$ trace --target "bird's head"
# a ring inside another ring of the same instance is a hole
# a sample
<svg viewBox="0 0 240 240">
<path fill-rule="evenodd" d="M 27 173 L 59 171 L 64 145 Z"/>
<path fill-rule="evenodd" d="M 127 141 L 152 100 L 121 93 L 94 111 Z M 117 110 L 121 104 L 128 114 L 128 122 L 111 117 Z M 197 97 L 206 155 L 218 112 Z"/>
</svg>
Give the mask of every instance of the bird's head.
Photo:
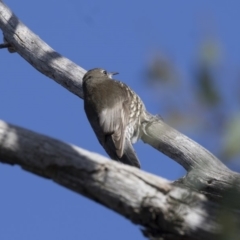
<svg viewBox="0 0 240 240">
<path fill-rule="evenodd" d="M 108 72 L 105 70 L 101 68 L 95 68 L 90 70 L 84 75 L 83 79 L 83 83 L 84 82 L 92 78 L 106 78 L 106 77 L 110 79 L 112 79 L 112 76 L 118 74 L 118 72 Z"/>
</svg>

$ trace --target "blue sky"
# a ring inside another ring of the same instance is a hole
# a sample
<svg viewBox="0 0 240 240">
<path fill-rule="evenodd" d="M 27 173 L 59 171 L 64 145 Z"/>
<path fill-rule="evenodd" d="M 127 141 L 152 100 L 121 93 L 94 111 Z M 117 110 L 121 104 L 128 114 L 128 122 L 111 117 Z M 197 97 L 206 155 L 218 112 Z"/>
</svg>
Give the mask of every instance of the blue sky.
<svg viewBox="0 0 240 240">
<path fill-rule="evenodd" d="M 187 0 L 181 1 L 139 1 L 81 0 L 62 1 L 52 0 L 32 1 L 28 0 L 24 1 L 5 0 L 5 2 L 21 20 L 26 25 L 57 51 L 87 70 L 96 67 L 103 67 L 110 71 L 119 71 L 118 78 L 126 83 L 140 95 L 149 111 L 154 114 L 159 113 L 164 117 L 164 112 L 161 112 L 161 103 L 157 102 L 151 88 L 144 83 L 142 75 L 151 55 L 157 52 L 162 52 L 170 57 L 184 76 L 183 81 L 188 79 L 204 31 L 211 31 L 220 40 L 223 51 L 226 76 L 232 77 L 233 73 L 239 74 L 240 58 L 240 35 L 238 31 L 240 19 L 239 11 L 240 5 L 239 0 L 225 1 L 221 0 L 215 1 L 204 0 L 198 1 Z M 134 225 L 119 215 L 94 202 L 51 182 L 24 171 L 16 166 L 11 166 L 0 164 L 0 194 L 1 198 L 0 211 L 0 240 L 21 240 L 32 239 L 36 240 L 69 239 L 102 239 L 106 240 L 139 239 L 144 239 L 138 227 Z M 1 78 L 0 99 L 1 119 L 12 123 L 104 155 L 106 154 L 98 142 L 85 116 L 82 100 L 72 94 L 50 79 L 41 74 L 25 61 L 17 54 L 10 54 L 5 50 L 0 50 L 0 67 Z M 181 166 L 145 144 L 140 142 L 135 145 L 143 170 L 171 180 L 181 177 L 185 172 Z M 231 86 L 227 79 L 221 83 L 225 87 Z M 201 143 L 205 147 L 203 139 Z"/>
</svg>

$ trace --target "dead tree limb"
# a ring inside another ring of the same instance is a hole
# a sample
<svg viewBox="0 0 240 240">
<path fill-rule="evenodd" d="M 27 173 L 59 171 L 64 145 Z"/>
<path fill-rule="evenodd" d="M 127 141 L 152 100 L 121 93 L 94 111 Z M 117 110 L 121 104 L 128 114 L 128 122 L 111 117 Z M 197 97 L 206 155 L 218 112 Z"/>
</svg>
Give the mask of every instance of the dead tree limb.
<svg viewBox="0 0 240 240">
<path fill-rule="evenodd" d="M 184 167 L 187 171 L 187 175 L 173 184 L 185 189 L 176 188 L 162 180 L 132 168 L 113 162 L 106 162 L 103 157 L 97 156 L 89 160 L 89 153 L 83 152 L 76 148 L 55 140 L 48 142 L 44 137 L 22 129 L 9 125 L 2 127 L 0 154 L 2 163 L 18 164 L 24 168 L 41 176 L 50 178 L 57 182 L 94 200 L 101 203 L 127 217 L 132 221 L 145 227 L 145 233 L 156 237 L 163 236 L 167 239 L 183 236 L 190 239 L 211 239 L 221 233 L 221 228 L 217 223 L 215 217 L 220 206 L 217 204 L 227 196 L 231 203 L 226 207 L 239 209 L 240 175 L 230 170 L 208 151 L 195 142 L 166 124 L 159 118 L 148 113 L 149 119 L 142 126 L 142 140 L 171 158 Z M 11 47 L 10 48 L 19 54 L 35 68 L 81 98 L 83 95 L 81 83 L 85 70 L 75 64 L 55 51 L 36 35 L 27 28 L 1 0 L 0 3 L 0 27 L 3 32 L 4 38 Z M 196 214 L 198 220 L 193 223 L 188 218 L 192 213 Z M 209 201 L 202 195 L 189 191 L 189 189 L 202 193 L 216 203 Z M 16 153 L 11 148 L 13 139 L 18 147 Z M 58 151 L 66 154 L 65 159 L 55 155 Z M 34 138 L 32 147 L 26 142 L 27 138 Z M 31 157 L 23 154 L 27 149 L 31 149 L 32 153 Z M 109 186 L 111 190 L 106 190 L 110 179 L 116 186 Z M 40 141 L 40 145 L 34 145 L 35 138 Z M 60 144 L 61 148 L 55 148 L 55 144 Z M 99 159 L 99 163 L 94 162 L 93 159 Z M 10 149 L 5 150 L 9 143 Z M 17 138 L 11 138 L 11 134 Z M 43 137 L 45 142 L 41 141 Z M 109 197 L 105 198 L 107 193 Z"/>
<path fill-rule="evenodd" d="M 144 234 L 155 239 L 162 237 L 166 239 L 216 239 L 222 234 L 222 229 L 221 224 L 216 221 L 217 217 L 221 208 L 219 205 L 210 201 L 204 196 L 189 190 L 173 186 L 169 181 L 139 170 L 136 168 L 112 161 L 98 154 L 92 153 L 77 147 L 25 129 L 0 121 L 0 161 L 12 165 L 16 164 L 28 171 L 43 177 L 51 179 L 57 183 L 85 196 L 123 215 L 134 223 L 142 226 Z M 234 217 L 239 218 L 239 213 L 230 212 Z"/>
</svg>

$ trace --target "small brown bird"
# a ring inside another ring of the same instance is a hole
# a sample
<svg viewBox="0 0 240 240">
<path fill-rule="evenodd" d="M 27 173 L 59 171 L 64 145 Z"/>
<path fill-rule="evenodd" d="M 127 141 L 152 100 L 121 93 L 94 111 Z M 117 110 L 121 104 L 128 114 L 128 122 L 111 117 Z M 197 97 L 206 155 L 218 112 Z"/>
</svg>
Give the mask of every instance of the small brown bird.
<svg viewBox="0 0 240 240">
<path fill-rule="evenodd" d="M 141 124 L 145 118 L 145 107 L 139 96 L 132 91 L 127 85 L 119 81 L 113 80 L 112 76 L 119 73 L 110 73 L 103 69 L 99 68 L 91 69 L 84 75 L 83 80 L 84 104 L 84 108 L 89 121 L 100 143 L 111 158 L 117 161 L 140 168 L 140 164 L 132 145 L 134 143 L 140 138 L 141 132 Z"/>
</svg>

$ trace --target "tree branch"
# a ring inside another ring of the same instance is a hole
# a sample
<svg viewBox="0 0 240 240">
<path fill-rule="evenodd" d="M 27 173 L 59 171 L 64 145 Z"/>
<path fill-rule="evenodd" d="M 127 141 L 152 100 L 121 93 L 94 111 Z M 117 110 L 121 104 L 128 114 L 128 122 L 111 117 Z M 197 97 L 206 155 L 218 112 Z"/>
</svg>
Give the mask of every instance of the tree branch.
<svg viewBox="0 0 240 240">
<path fill-rule="evenodd" d="M 85 196 L 119 213 L 135 223 L 144 227 L 143 232 L 149 237 L 169 239 L 203 239 L 216 239 L 221 233 L 220 223 L 216 222 L 220 207 L 216 204 L 209 201 L 204 196 L 191 191 L 172 186 L 169 181 L 163 179 L 123 164 L 111 161 L 97 154 L 92 153 L 72 145 L 64 143 L 55 139 L 0 121 L 0 161 L 4 163 L 13 164 L 17 164 L 26 170 L 46 178 L 50 178 L 57 183 Z M 235 217 L 239 217 L 239 213 L 232 213 Z"/>
<path fill-rule="evenodd" d="M 214 156 L 211 153 L 195 142 L 164 123 L 163 120 L 148 113 L 148 121 L 142 124 L 142 140 L 171 158 L 183 166 L 189 172 L 186 176 L 176 182 L 176 185 L 184 186 L 207 194 L 214 200 L 218 200 L 223 197 L 224 193 L 234 186 L 240 186 L 240 179 L 240 175 L 230 170 Z M 5 40 L 26 60 L 34 67 L 42 73 L 48 76 L 79 97 L 83 98 L 82 85 L 82 79 L 83 75 L 86 71 L 55 51 L 36 35 L 32 32 L 14 15 L 9 8 L 0 1 L 0 27 L 3 32 Z M 240 196 L 240 187 L 237 187 L 237 191 Z M 237 202 L 240 199 L 236 198 Z"/>
<path fill-rule="evenodd" d="M 240 197 L 240 179 L 239 174 L 232 172 L 213 155 L 194 141 L 167 125 L 159 118 L 148 113 L 148 120 L 142 124 L 142 140 L 168 156 L 183 166 L 188 172 L 185 177 L 175 182 L 175 186 L 185 187 L 186 189 L 175 187 L 165 180 L 153 176 L 133 168 L 112 161 L 108 161 L 102 156 L 88 152 L 79 148 L 0 121 L 0 161 L 5 163 L 16 164 L 29 171 L 50 179 L 66 187 L 84 195 L 118 212 L 135 223 L 144 227 L 144 233 L 155 238 L 162 237 L 167 239 L 212 239 L 219 236 L 222 232 L 220 225 L 216 221 L 220 206 L 207 200 L 204 196 L 188 190 L 187 188 L 203 193 L 215 201 L 222 199 L 227 195 L 228 201 L 231 200 L 231 205 L 227 204 L 228 208 L 239 208 Z M 35 68 L 81 98 L 83 98 L 82 85 L 82 77 L 86 71 L 55 51 L 24 25 L 1 0 L 0 1 L 0 27 L 3 32 L 4 38 L 10 46 L 11 50 L 18 53 Z M 239 220 L 239 215 L 228 210 L 235 217 Z M 233 190 L 235 194 L 227 194 Z"/>
<path fill-rule="evenodd" d="M 15 50 L 18 53 L 28 62 L 35 68 L 43 74 L 47 76 L 55 81 L 71 92 L 80 97 L 83 98 L 82 85 L 82 78 L 86 71 L 68 59 L 64 57 L 55 51 L 47 44 L 23 24 L 7 6 L 0 0 L 0 27 L 3 32 L 4 38 Z"/>
<path fill-rule="evenodd" d="M 68 59 L 56 52 L 36 35 L 27 28 L 1 1 L 0 4 L 0 27 L 3 31 L 4 37 L 16 50 L 22 57 L 43 74 L 53 79 L 67 89 L 82 98 L 83 98 L 81 81 L 85 70 L 76 65 Z M 216 167 L 226 170 L 227 168 L 215 157 L 205 149 L 196 143 L 165 124 L 162 120 L 149 114 L 149 122 L 144 123 L 142 140 L 147 143 L 176 161 L 184 167 L 188 171 L 194 168 L 202 166 Z"/>
<path fill-rule="evenodd" d="M 4 48 L 8 48 L 12 46 L 8 43 L 3 43 L 1 44 L 0 45 L 0 49 Z"/>
<path fill-rule="evenodd" d="M 200 145 L 186 136 L 182 134 L 165 123 L 158 117 L 155 117 L 149 114 L 149 121 L 143 124 L 143 134 L 142 138 L 144 142 L 146 142 L 158 150 L 162 152 L 183 166 L 187 171 L 187 175 L 173 183 L 177 186 L 186 187 L 198 192 L 203 193 L 215 201 L 219 201 L 221 199 L 233 188 L 236 194 L 228 196 L 234 202 L 234 206 L 239 206 L 240 198 L 240 176 L 239 174 L 228 169 L 224 164 L 208 151 Z"/>
</svg>

